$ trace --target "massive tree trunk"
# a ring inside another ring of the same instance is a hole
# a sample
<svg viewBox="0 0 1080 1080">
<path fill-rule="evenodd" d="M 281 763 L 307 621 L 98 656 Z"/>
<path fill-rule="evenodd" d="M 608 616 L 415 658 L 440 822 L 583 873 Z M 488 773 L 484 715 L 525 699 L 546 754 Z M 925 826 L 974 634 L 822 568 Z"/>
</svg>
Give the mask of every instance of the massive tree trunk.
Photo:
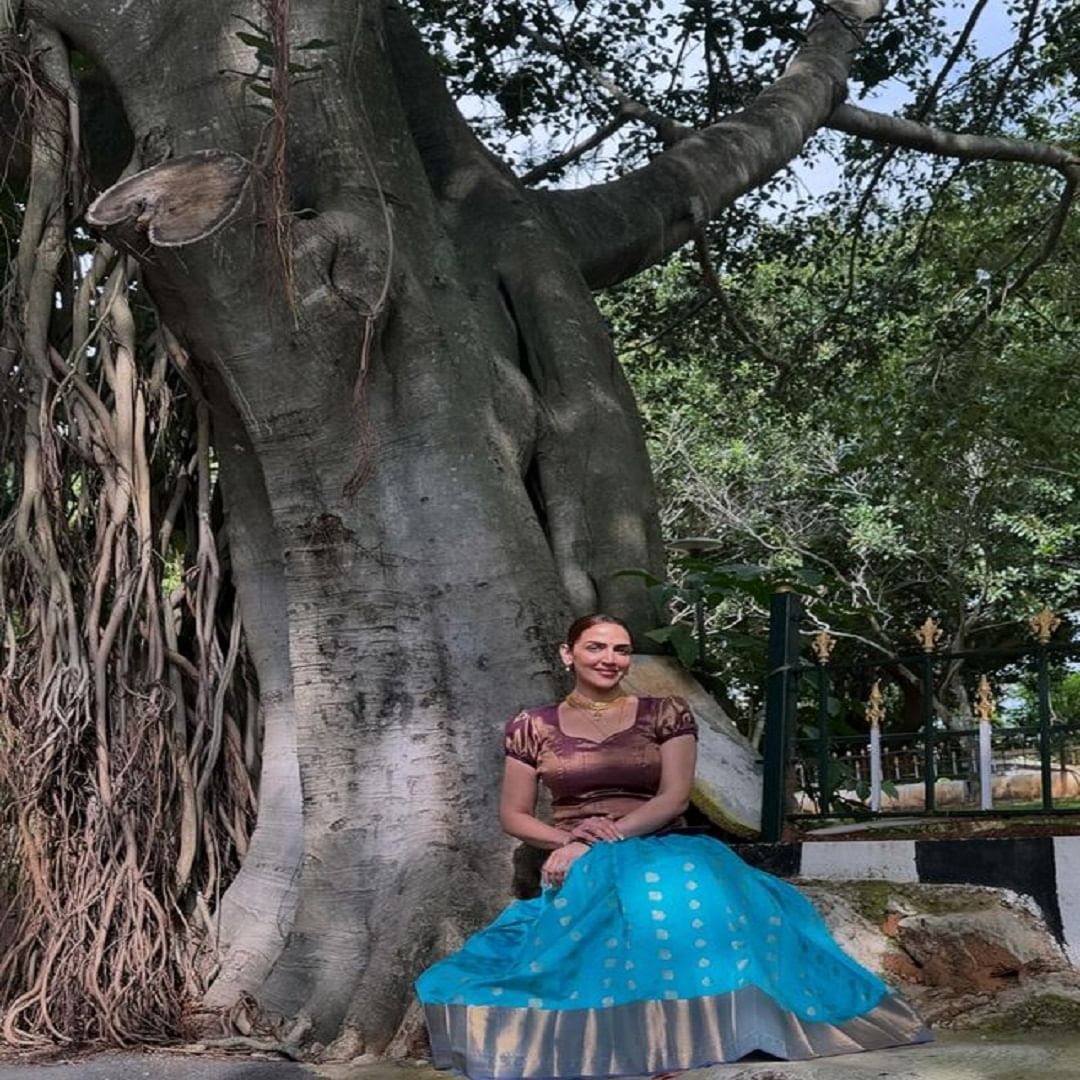
<svg viewBox="0 0 1080 1080">
<path fill-rule="evenodd" d="M 417 970 L 503 903 L 510 864 L 495 818 L 501 723 L 517 709 L 558 692 L 554 645 L 572 613 L 612 609 L 643 630 L 652 620 L 643 592 L 618 569 L 663 566 L 651 478 L 635 407 L 590 292 L 662 259 L 720 209 L 790 160 L 842 99 L 848 64 L 874 3 L 839 3 L 815 21 L 788 72 L 748 110 L 690 137 L 626 179 L 576 193 L 530 193 L 478 143 L 457 111 L 400 7 L 380 0 L 179 4 L 172 0 L 32 0 L 28 17 L 59 32 L 107 77 L 115 131 L 130 131 L 136 155 L 123 181 L 97 201 L 89 216 L 139 259 L 143 283 L 173 335 L 174 359 L 198 370 L 212 419 L 234 575 L 266 722 L 258 823 L 244 866 L 220 904 L 223 963 L 209 1000 L 225 1004 L 249 990 L 268 1011 L 310 1019 L 314 1036 L 352 1050 L 384 1050 L 398 1029 Z M 263 82 L 250 32 L 254 23 L 274 49 L 272 77 Z M 298 55 L 312 70 L 286 77 L 289 44 L 316 43 Z"/>
<path fill-rule="evenodd" d="M 290 18 L 289 40 L 355 42 L 355 49 L 320 49 L 318 78 L 288 86 L 288 139 L 283 163 L 257 160 L 235 216 L 212 236 L 176 249 L 135 242 L 147 290 L 206 385 L 219 455 L 235 581 L 262 692 L 267 726 L 259 821 L 245 866 L 221 905 L 225 963 L 210 998 L 220 1002 L 252 989 L 268 1010 L 310 1017 L 322 1041 L 352 1027 L 364 1047 L 383 1048 L 398 1028 L 411 979 L 425 960 L 502 902 L 509 868 L 495 807 L 500 725 L 519 706 L 554 694 L 552 647 L 571 612 L 609 607 L 646 626 L 644 601 L 613 575 L 621 568 L 662 563 L 649 470 L 632 400 L 581 271 L 542 212 L 474 140 L 434 81 L 399 10 L 378 5 L 307 4 Z M 197 18 L 170 19 L 164 3 L 127 9 L 125 34 L 115 34 L 111 5 L 42 4 L 36 8 L 110 75 L 142 155 L 141 168 L 207 148 L 258 159 L 268 125 L 243 81 L 216 75 L 253 66 L 231 8 L 202 8 Z M 177 213 L 174 193 L 141 209 L 155 238 Z M 284 167 L 287 205 L 275 205 L 275 169 Z M 252 22 L 268 19 L 250 4 Z"/>
</svg>

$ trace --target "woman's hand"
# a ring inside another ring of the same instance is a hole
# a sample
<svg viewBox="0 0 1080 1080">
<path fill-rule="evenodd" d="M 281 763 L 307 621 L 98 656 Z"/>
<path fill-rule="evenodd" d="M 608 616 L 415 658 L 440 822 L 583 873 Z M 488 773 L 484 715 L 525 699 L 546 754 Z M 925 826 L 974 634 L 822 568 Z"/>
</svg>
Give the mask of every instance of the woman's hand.
<svg viewBox="0 0 1080 1080">
<path fill-rule="evenodd" d="M 606 817 L 594 816 L 578 822 L 570 832 L 571 838 L 584 840 L 589 842 L 600 841 L 617 841 L 625 838 L 614 821 Z"/>
<path fill-rule="evenodd" d="M 545 887 L 561 887 L 572 864 L 580 857 L 588 851 L 588 845 L 578 842 L 570 842 L 557 849 L 545 860 L 541 872 L 541 884 Z"/>
</svg>

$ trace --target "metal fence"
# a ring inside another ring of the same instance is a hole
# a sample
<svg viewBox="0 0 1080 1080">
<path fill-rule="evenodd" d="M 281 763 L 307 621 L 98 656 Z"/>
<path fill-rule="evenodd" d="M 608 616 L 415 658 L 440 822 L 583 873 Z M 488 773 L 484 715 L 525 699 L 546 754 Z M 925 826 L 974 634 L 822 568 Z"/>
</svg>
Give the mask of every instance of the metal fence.
<svg viewBox="0 0 1080 1080">
<path fill-rule="evenodd" d="M 770 613 L 762 832 L 764 840 L 779 840 L 786 820 L 854 816 L 1053 813 L 1080 813 L 1080 718 L 1057 716 L 1051 702 L 1051 675 L 1080 660 L 1080 644 L 1052 640 L 1060 621 L 1046 609 L 1030 620 L 1030 644 L 1004 649 L 950 651 L 940 648 L 941 630 L 932 618 L 915 632 L 916 653 L 884 657 L 844 659 L 837 640 L 827 633 L 801 634 L 802 612 L 798 593 L 775 594 Z M 1002 722 L 1003 688 L 1025 681 L 1032 691 L 1032 707 L 1021 721 Z M 938 675 L 948 667 L 956 686 L 971 684 L 962 711 L 944 709 L 936 693 Z M 867 688 L 863 700 L 852 699 L 852 686 Z M 897 710 L 899 691 L 904 690 L 905 709 Z M 847 688 L 840 703 L 838 686 Z"/>
</svg>

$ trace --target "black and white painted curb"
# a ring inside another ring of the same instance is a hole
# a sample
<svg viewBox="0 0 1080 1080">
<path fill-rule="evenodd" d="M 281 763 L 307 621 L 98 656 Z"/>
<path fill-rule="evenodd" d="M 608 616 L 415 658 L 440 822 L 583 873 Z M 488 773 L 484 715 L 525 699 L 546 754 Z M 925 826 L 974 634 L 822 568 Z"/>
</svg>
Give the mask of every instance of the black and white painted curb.
<svg viewBox="0 0 1080 1080">
<path fill-rule="evenodd" d="M 735 849 L 750 864 L 782 877 L 816 880 L 878 880 L 902 883 L 961 884 L 1006 888 L 1030 897 L 1042 911 L 1048 928 L 1062 944 L 1073 966 L 1080 967 L 1080 836 L 1059 837 L 969 838 L 954 840 L 858 840 L 738 845 Z"/>
</svg>

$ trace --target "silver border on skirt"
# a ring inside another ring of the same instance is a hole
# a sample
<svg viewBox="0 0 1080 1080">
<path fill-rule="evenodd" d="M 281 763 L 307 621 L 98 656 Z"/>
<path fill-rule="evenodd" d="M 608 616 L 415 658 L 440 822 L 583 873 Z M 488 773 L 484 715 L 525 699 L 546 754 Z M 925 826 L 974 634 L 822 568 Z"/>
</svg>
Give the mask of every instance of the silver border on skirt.
<svg viewBox="0 0 1080 1080">
<path fill-rule="evenodd" d="M 801 1020 L 757 987 L 751 986 L 733 992 L 690 999 L 634 1002 L 602 1009 L 552 1010 L 454 1004 L 425 1006 L 435 1067 L 456 1069 L 474 1080 L 544 1080 L 648 1075 L 736 1061 L 757 1050 L 785 1060 L 800 1060 L 931 1041 L 934 1036 L 905 1000 L 887 993 L 871 1011 L 837 1024 Z"/>
</svg>

